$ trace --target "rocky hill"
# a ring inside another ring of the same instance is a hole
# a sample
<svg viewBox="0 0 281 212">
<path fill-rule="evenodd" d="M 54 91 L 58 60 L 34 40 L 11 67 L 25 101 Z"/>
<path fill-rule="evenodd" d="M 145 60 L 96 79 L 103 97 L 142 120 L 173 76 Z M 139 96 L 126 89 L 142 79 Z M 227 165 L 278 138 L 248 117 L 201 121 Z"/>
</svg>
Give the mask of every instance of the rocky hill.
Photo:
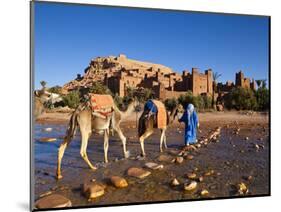
<svg viewBox="0 0 281 212">
<path fill-rule="evenodd" d="M 77 89 L 77 88 L 82 86 L 84 87 L 88 87 L 92 86 L 93 82 L 99 81 L 103 83 L 106 76 L 112 76 L 120 74 L 121 72 L 125 72 L 129 70 L 137 70 L 141 72 L 145 72 L 149 70 L 152 75 L 156 75 L 156 71 L 166 75 L 174 72 L 171 68 L 158 64 L 151 63 L 147 62 L 139 61 L 127 58 L 126 55 L 121 54 L 118 56 L 98 57 L 91 60 L 89 66 L 85 69 L 83 77 L 78 73 L 77 78 L 67 83 L 63 86 L 63 90 L 66 92 Z"/>
</svg>

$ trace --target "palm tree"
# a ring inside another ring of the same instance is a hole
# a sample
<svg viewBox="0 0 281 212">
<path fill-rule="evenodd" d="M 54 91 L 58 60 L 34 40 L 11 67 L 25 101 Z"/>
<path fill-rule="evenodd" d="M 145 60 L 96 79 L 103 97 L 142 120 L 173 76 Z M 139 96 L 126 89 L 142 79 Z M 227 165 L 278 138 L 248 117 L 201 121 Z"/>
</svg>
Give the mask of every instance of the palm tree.
<svg viewBox="0 0 281 212">
<path fill-rule="evenodd" d="M 266 88 L 267 84 L 266 81 L 268 80 L 264 79 L 260 81 L 262 81 L 261 85 L 262 83 L 262 88 Z"/>
<path fill-rule="evenodd" d="M 217 72 L 214 72 L 213 77 L 213 86 L 212 101 L 212 107 L 214 107 L 215 101 L 215 90 L 217 81 L 220 76 L 221 78 L 221 74 Z"/>
<path fill-rule="evenodd" d="M 46 87 L 47 82 L 43 80 L 44 81 L 40 81 L 40 83 L 43 89 Z"/>
<path fill-rule="evenodd" d="M 259 89 L 260 85 L 261 87 L 262 81 L 263 80 L 255 80 Z"/>
</svg>

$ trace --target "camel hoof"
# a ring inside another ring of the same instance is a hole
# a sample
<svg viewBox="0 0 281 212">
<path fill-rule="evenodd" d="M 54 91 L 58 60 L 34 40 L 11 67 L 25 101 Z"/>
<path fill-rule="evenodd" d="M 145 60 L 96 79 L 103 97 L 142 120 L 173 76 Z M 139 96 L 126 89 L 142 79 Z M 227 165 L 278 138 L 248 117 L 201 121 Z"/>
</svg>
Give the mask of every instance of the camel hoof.
<svg viewBox="0 0 281 212">
<path fill-rule="evenodd" d="M 63 176 L 59 174 L 58 176 L 57 174 L 57 180 L 59 180 L 63 178 Z"/>
<path fill-rule="evenodd" d="M 130 151 L 126 151 L 124 154 L 125 159 L 126 158 L 129 158 L 130 156 Z"/>
<path fill-rule="evenodd" d="M 94 166 L 90 168 L 94 171 L 97 170 L 97 167 Z"/>
</svg>

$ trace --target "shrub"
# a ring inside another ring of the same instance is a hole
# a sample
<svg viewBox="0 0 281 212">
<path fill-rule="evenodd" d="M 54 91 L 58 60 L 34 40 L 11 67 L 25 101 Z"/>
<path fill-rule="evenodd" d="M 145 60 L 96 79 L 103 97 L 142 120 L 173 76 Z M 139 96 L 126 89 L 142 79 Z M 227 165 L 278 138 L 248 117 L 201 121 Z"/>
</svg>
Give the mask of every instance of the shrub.
<svg viewBox="0 0 281 212">
<path fill-rule="evenodd" d="M 167 109 L 167 110 L 172 111 L 176 106 L 178 102 L 176 98 L 172 98 L 170 99 L 166 99 L 164 103 Z"/>
<path fill-rule="evenodd" d="M 71 108 L 76 108 L 79 104 L 80 100 L 79 95 L 79 91 L 72 91 L 67 94 L 68 95 L 63 96 L 63 100 L 64 104 L 65 105 Z"/>
<path fill-rule="evenodd" d="M 60 94 L 62 89 L 60 86 L 55 86 L 48 89 L 48 91 L 52 93 Z"/>
<path fill-rule="evenodd" d="M 110 95 L 112 94 L 110 90 L 107 88 L 108 87 L 99 82 L 94 82 L 92 86 L 92 87 L 89 88 L 89 92 L 91 93 L 100 94 L 110 94 Z"/>
<path fill-rule="evenodd" d="M 257 109 L 257 102 L 254 91 L 251 89 L 249 88 L 245 88 L 239 87 L 231 90 L 225 97 L 225 105 L 228 109 L 232 109 L 233 108 L 239 110 L 253 110 Z"/>
<path fill-rule="evenodd" d="M 260 87 L 255 93 L 256 98 L 257 102 L 257 109 L 260 110 L 268 110 L 269 108 L 269 91 L 268 89 L 264 87 Z"/>
</svg>

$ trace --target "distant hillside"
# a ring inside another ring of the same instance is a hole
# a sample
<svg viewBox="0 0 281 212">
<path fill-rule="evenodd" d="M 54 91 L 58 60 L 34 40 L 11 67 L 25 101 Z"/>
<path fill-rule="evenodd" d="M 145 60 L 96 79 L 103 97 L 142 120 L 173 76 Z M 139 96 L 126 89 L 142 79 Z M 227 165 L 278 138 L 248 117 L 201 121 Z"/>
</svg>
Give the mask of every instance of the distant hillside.
<svg viewBox="0 0 281 212">
<path fill-rule="evenodd" d="M 125 70 L 134 70 L 138 69 L 143 71 L 150 70 L 151 74 L 156 75 L 156 71 L 162 73 L 165 75 L 173 73 L 172 69 L 163 65 L 140 61 L 127 58 L 126 56 L 122 54 L 118 56 L 98 57 L 91 60 L 89 65 L 84 72 L 84 77 L 78 74 L 77 78 L 67 83 L 63 86 L 63 90 L 67 92 L 67 91 L 74 90 L 82 86 L 89 87 L 96 81 L 104 82 L 105 75 L 110 76 L 116 75 Z"/>
</svg>

